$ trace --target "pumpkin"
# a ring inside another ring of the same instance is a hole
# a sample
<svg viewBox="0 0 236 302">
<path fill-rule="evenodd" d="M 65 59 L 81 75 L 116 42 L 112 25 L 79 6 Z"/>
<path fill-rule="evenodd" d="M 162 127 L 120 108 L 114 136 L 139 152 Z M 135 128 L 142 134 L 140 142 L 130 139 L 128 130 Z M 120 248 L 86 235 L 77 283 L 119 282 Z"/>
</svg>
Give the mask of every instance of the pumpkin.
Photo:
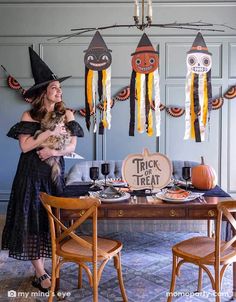
<svg viewBox="0 0 236 302">
<path fill-rule="evenodd" d="M 152 51 L 153 48 L 151 47 L 145 46 L 147 47 L 139 47 L 139 49 L 143 48 L 140 51 L 140 52 L 134 54 L 132 60 L 132 66 L 135 71 L 139 73 L 147 74 L 152 72 L 156 70 L 158 67 L 159 59 L 157 54 Z"/>
<path fill-rule="evenodd" d="M 204 158 L 202 156 L 201 159 L 201 164 L 192 168 L 192 173 L 191 178 L 193 186 L 198 189 L 203 190 L 208 190 L 212 189 L 216 186 L 217 182 L 217 178 L 215 170 L 210 166 L 205 164 L 204 162 Z"/>
</svg>

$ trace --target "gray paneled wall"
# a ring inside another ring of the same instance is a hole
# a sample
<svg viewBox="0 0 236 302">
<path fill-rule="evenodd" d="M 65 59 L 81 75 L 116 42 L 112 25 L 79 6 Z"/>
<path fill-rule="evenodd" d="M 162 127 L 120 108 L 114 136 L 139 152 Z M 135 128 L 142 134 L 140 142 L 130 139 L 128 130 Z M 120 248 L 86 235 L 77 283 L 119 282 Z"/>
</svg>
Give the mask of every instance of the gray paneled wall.
<svg viewBox="0 0 236 302">
<path fill-rule="evenodd" d="M 119 23 L 132 23 L 133 7 L 133 1 L 72 1 L 68 3 L 64 1 L 0 1 L 0 64 L 4 65 L 12 75 L 16 77 L 25 89 L 33 84 L 28 55 L 28 46 L 32 46 L 49 65 L 54 72 L 60 76 L 73 75 L 71 79 L 63 83 L 63 97 L 68 107 L 79 109 L 84 107 L 84 75 L 83 52 L 88 46 L 91 40 L 92 34 L 66 40 L 62 42 L 48 39 L 56 35 L 68 34 L 71 28 L 104 25 Z M 199 144 L 183 140 L 184 130 L 184 117 L 174 118 L 162 112 L 161 133 L 160 142 L 154 137 L 137 134 L 133 137 L 128 137 L 129 111 L 129 101 L 117 102 L 112 110 L 112 128 L 103 138 L 85 130 L 85 138 L 78 139 L 77 152 L 87 159 L 100 159 L 104 157 L 108 159 L 122 159 L 130 152 L 141 153 L 144 147 L 148 147 L 153 153 L 160 147 L 160 151 L 167 154 L 171 159 L 180 159 L 199 160 L 201 155 L 205 156 L 207 162 L 214 166 L 219 176 L 219 181 L 225 189 L 232 193 L 236 193 L 236 160 L 234 155 L 235 145 L 235 123 L 236 99 L 225 101 L 223 108 L 212 112 L 210 141 Z M 151 28 L 146 30 L 153 44 L 160 51 L 160 71 L 161 103 L 168 105 L 184 106 L 186 65 L 186 53 L 189 49 L 194 39 L 196 32 L 183 30 Z M 0 145 L 0 200 L 7 200 L 20 152 L 17 141 L 6 137 L 6 133 L 11 125 L 20 120 L 21 115 L 29 106 L 18 93 L 8 88 L 6 82 L 6 76 L 1 69 L 0 74 Z M 226 23 L 236 28 L 236 1 L 166 1 L 153 1 L 153 22 L 158 23 L 198 21 L 199 20 L 220 24 Z M 209 32 L 203 33 L 209 49 L 213 54 L 212 83 L 214 96 L 219 95 L 231 86 L 236 84 L 236 31 L 225 28 L 225 32 Z M 113 59 L 112 68 L 112 94 L 117 93 L 122 87 L 129 85 L 131 70 L 131 59 L 130 55 L 136 48 L 142 33 L 136 29 L 111 29 L 101 33 L 112 52 Z M 76 118 L 85 129 L 84 118 L 77 114 Z M 66 160 L 67 168 L 76 162 L 74 160 Z"/>
</svg>

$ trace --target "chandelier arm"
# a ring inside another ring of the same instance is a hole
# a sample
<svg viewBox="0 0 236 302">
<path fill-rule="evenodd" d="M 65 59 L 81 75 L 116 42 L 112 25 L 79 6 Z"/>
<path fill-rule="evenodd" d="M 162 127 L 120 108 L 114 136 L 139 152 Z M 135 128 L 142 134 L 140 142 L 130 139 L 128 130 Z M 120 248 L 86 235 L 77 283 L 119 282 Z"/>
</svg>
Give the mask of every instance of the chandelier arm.
<svg viewBox="0 0 236 302">
<path fill-rule="evenodd" d="M 95 29 L 91 29 L 85 30 L 75 33 L 67 35 L 60 36 L 56 36 L 49 39 L 47 40 L 59 39 L 57 38 L 65 37 L 58 42 L 62 42 L 73 37 L 77 37 L 85 33 L 90 32 L 96 30 L 103 30 L 113 28 L 124 28 L 124 27 L 128 28 L 135 27 L 142 31 L 146 28 L 155 27 L 163 28 L 176 29 L 184 29 L 197 31 L 201 30 L 202 31 L 220 32 L 224 32 L 224 30 L 218 29 L 212 29 L 208 28 L 196 27 L 190 25 L 188 26 L 184 26 L 168 24 L 154 24 L 134 25 L 132 24 L 128 25 L 123 24 L 121 25 L 114 25 L 102 27 L 98 27 Z"/>
<path fill-rule="evenodd" d="M 203 31 L 220 32 L 224 32 L 224 30 L 218 29 L 213 29 L 198 27 L 191 26 L 193 27 L 190 26 L 192 25 L 187 26 L 173 25 L 169 24 L 171 25 L 161 24 L 163 25 L 157 24 L 151 24 L 150 27 L 154 27 L 167 28 L 184 29 L 191 30 L 199 31 L 199 30 Z"/>
<path fill-rule="evenodd" d="M 84 30 L 89 30 L 87 29 L 95 30 L 98 28 L 94 27 L 89 27 L 91 28 L 87 27 L 82 27 L 84 28 L 81 28 L 77 29 L 73 28 L 69 31 L 73 31 Z"/>
</svg>

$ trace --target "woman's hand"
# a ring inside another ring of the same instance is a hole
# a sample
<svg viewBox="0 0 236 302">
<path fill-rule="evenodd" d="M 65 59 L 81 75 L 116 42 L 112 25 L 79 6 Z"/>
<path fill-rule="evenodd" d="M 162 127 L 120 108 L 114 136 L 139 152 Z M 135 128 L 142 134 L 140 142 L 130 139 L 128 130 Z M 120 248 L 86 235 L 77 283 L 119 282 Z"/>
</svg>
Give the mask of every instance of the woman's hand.
<svg viewBox="0 0 236 302">
<path fill-rule="evenodd" d="M 37 151 L 37 153 L 41 161 L 43 161 L 49 158 L 49 157 L 56 156 L 55 152 L 57 151 L 46 147 L 42 149 Z"/>
</svg>

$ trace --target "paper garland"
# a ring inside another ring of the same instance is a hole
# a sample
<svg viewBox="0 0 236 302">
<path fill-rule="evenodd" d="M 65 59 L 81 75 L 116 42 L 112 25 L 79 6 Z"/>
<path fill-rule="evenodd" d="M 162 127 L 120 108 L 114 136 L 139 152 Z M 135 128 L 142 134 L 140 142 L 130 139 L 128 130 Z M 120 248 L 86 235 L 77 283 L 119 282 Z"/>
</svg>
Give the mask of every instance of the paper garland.
<svg viewBox="0 0 236 302">
<path fill-rule="evenodd" d="M 220 109 L 223 105 L 224 103 L 224 99 L 232 99 L 236 97 L 236 86 L 231 86 L 226 92 L 223 96 L 220 96 L 212 100 L 212 110 L 216 110 Z M 165 111 L 171 116 L 175 118 L 182 116 L 185 112 L 185 111 L 184 107 L 179 106 L 175 105 L 165 106 L 165 105 L 161 103 L 159 107 L 161 111 Z M 130 90 L 129 86 L 125 86 L 125 87 L 118 91 L 118 93 L 113 96 L 111 102 L 112 106 L 113 108 L 117 101 L 125 101 L 129 99 L 130 94 Z M 18 90 L 26 102 L 31 103 L 31 99 L 24 98 L 24 93 L 26 90 L 22 88 L 18 81 L 12 76 L 8 74 L 7 81 L 7 83 L 10 88 L 14 90 Z M 77 113 L 84 117 L 85 117 L 86 113 L 85 112 L 85 108 L 78 109 L 80 110 L 72 109 L 75 114 Z M 155 110 L 155 105 L 153 100 L 153 105 L 151 106 L 152 110 Z M 94 115 L 94 111 L 89 114 Z"/>
</svg>

